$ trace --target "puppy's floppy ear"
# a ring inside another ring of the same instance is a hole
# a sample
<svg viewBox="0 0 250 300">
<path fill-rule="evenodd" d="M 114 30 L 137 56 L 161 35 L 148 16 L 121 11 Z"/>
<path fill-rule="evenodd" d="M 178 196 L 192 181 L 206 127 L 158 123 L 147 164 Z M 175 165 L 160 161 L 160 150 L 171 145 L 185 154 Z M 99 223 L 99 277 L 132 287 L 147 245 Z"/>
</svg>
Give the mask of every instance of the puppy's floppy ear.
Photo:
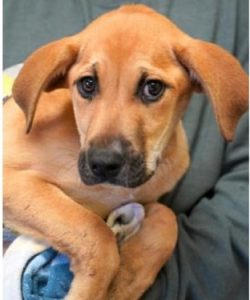
<svg viewBox="0 0 250 300">
<path fill-rule="evenodd" d="M 233 139 L 234 134 L 238 121 L 241 116 L 248 108 L 248 77 L 239 63 L 232 55 L 218 46 L 204 41 L 192 39 L 188 39 L 184 45 L 176 45 L 174 51 L 179 62 L 188 70 L 190 77 L 193 82 L 195 87 L 205 92 L 211 101 L 220 129 L 224 137 L 229 141 Z"/>
<path fill-rule="evenodd" d="M 31 129 L 39 97 L 42 91 L 50 87 L 51 84 L 55 85 L 57 80 L 60 80 L 74 62 L 76 60 L 79 48 L 77 43 L 74 37 L 68 37 L 48 44 L 35 51 L 25 62 L 13 86 L 13 95 L 14 99 L 23 111 L 26 118 L 26 131 L 28 134 Z"/>
</svg>

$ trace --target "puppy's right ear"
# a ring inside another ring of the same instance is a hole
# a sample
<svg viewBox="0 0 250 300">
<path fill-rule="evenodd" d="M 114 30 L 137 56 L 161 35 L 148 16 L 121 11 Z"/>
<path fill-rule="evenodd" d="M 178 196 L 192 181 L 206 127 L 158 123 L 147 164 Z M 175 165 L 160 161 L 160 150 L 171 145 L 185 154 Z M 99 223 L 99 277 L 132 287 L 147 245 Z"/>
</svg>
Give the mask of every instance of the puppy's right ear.
<svg viewBox="0 0 250 300">
<path fill-rule="evenodd" d="M 61 79 L 66 73 L 70 67 L 75 61 L 77 57 L 79 49 L 78 43 L 74 37 L 67 37 L 44 46 L 35 51 L 25 62 L 23 67 L 13 85 L 13 97 L 16 102 L 24 112 L 26 119 L 26 133 L 30 132 L 40 94 L 44 90 L 52 84 L 56 84 L 56 81 Z"/>
</svg>

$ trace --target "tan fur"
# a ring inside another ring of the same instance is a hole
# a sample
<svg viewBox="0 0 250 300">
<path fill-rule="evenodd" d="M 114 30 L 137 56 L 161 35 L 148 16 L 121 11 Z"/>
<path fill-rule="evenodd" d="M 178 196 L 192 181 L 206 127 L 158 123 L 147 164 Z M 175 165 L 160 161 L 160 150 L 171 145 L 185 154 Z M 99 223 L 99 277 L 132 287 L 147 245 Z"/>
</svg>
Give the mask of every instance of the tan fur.
<svg viewBox="0 0 250 300">
<path fill-rule="evenodd" d="M 187 169 L 189 162 L 188 148 L 181 120 L 193 90 L 203 90 L 210 98 L 221 130 L 226 139 L 232 139 L 238 120 L 248 105 L 247 77 L 235 58 L 217 46 L 193 39 L 181 31 L 166 18 L 141 5 L 129 5 L 100 17 L 79 34 L 52 43 L 38 50 L 28 58 L 15 83 L 13 91 L 15 101 L 11 98 L 4 107 L 4 217 L 7 225 L 21 232 L 46 241 L 56 248 L 70 256 L 75 277 L 67 299 L 113 299 L 117 300 L 138 299 L 152 283 L 157 273 L 172 253 L 177 239 L 177 227 L 174 215 L 168 208 L 154 202 L 163 194 L 171 190 Z M 146 183 L 134 189 L 103 184 L 88 186 L 81 182 L 77 169 L 77 161 L 80 149 L 87 149 L 93 138 L 104 139 L 121 135 L 130 140 L 136 150 L 145 152 L 147 171 L 155 174 Z M 141 230 L 118 250 L 114 236 L 103 220 L 114 209 L 128 202 L 139 202 L 145 205 L 147 214 Z M 169 87 L 159 102 L 146 106 L 136 98 L 135 91 L 141 70 L 146 70 L 154 78 L 165 80 Z M 80 97 L 75 86 L 75 80 L 93 73 L 93 65 L 98 71 L 100 82 L 100 92 L 95 101 L 87 102 Z"/>
</svg>

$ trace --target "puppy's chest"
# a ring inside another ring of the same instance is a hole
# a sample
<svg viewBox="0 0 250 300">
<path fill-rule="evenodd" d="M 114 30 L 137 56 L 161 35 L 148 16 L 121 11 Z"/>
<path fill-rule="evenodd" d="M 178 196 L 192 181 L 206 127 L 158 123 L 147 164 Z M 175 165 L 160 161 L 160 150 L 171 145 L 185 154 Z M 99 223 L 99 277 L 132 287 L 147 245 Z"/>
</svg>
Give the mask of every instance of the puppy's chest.
<svg viewBox="0 0 250 300">
<path fill-rule="evenodd" d="M 101 216 L 102 218 L 106 218 L 112 210 L 125 204 L 131 202 L 138 202 L 143 203 L 151 201 L 156 197 L 151 193 L 146 196 L 145 191 L 141 188 L 132 189 L 106 184 L 101 184 L 89 186 L 81 182 L 80 177 L 77 170 L 77 165 L 74 165 L 72 161 L 71 166 L 68 170 L 65 166 L 64 168 L 58 166 L 57 172 L 54 172 L 46 175 L 47 179 L 48 179 L 57 186 L 67 195 L 73 200 Z"/>
<path fill-rule="evenodd" d="M 101 216 L 102 218 L 106 218 L 112 210 L 123 205 L 127 203 L 134 202 L 138 202 L 144 204 L 149 203 L 147 202 L 157 201 L 162 194 L 166 192 L 164 185 L 154 188 L 155 184 L 150 182 L 139 187 L 134 189 L 117 186 L 106 184 L 101 184 L 89 186 L 82 183 L 78 174 L 77 168 L 75 165 L 71 171 L 72 172 L 58 172 L 54 177 L 54 183 L 61 188 L 64 192 L 66 194 L 79 204 L 87 208 Z"/>
<path fill-rule="evenodd" d="M 102 218 L 106 218 L 111 211 L 116 208 L 126 203 L 133 202 L 137 202 L 137 196 L 135 192 L 130 190 L 119 187 L 108 185 L 100 185 L 88 186 L 81 182 L 80 179 L 75 177 L 74 181 L 72 177 L 70 178 L 65 178 L 57 183 L 63 191 L 75 201 L 86 208 L 87 208 L 101 216 Z"/>
</svg>

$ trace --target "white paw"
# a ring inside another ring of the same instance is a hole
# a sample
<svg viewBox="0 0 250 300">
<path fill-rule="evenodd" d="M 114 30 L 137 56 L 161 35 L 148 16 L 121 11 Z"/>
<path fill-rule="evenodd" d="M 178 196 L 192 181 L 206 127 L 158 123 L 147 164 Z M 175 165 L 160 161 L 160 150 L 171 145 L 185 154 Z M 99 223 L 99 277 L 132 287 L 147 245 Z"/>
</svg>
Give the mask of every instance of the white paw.
<svg viewBox="0 0 250 300">
<path fill-rule="evenodd" d="M 130 203 L 125 205 L 118 208 L 111 212 L 107 219 L 107 224 L 111 229 L 117 238 L 118 242 L 119 243 L 123 242 L 129 238 L 137 232 L 140 228 L 140 227 L 145 215 L 145 211 L 143 206 L 141 204 L 137 203 Z"/>
</svg>

